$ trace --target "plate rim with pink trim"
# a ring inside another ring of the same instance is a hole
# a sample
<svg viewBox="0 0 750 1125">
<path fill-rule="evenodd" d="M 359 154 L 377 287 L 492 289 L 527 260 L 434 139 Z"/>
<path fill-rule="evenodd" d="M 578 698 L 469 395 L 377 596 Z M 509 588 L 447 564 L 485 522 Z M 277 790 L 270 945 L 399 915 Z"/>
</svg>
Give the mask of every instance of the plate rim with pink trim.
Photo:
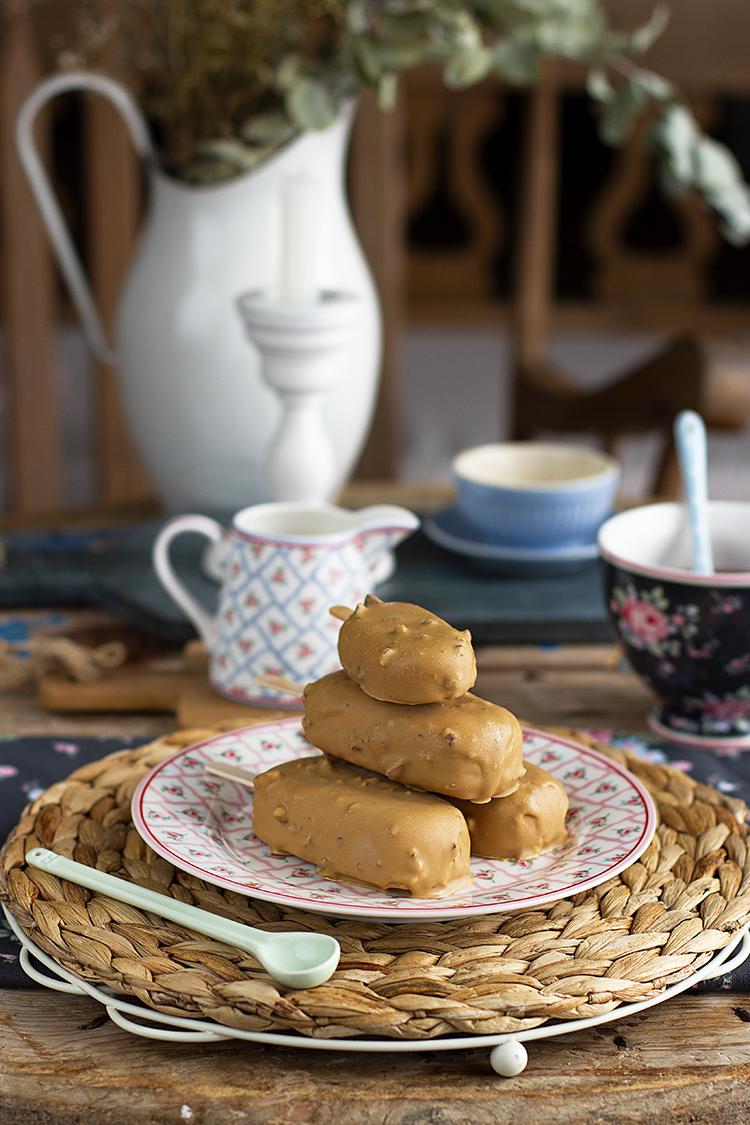
<svg viewBox="0 0 750 1125">
<path fill-rule="evenodd" d="M 245 739 L 269 743 L 271 736 L 294 726 L 295 746 L 284 745 L 282 757 L 263 760 L 264 769 L 293 757 L 319 753 L 301 735 L 299 715 L 223 732 L 177 751 L 145 774 L 134 791 L 131 806 L 134 828 L 149 847 L 176 868 L 219 887 L 283 907 L 300 909 L 344 918 L 402 922 L 440 921 L 544 906 L 595 887 L 615 877 L 642 855 L 654 836 L 658 820 L 656 808 L 645 786 L 629 771 L 593 748 L 550 732 L 524 726 L 524 754 L 533 762 L 540 756 L 537 742 L 564 748 L 609 774 L 625 780 L 631 793 L 630 803 L 642 813 L 634 826 L 638 836 L 621 852 L 613 852 L 612 863 L 591 873 L 586 866 L 569 885 L 539 890 L 536 894 L 508 898 L 507 880 L 518 870 L 534 872 L 534 865 L 557 866 L 559 855 L 581 856 L 578 867 L 586 862 L 576 829 L 587 822 L 579 810 L 605 806 L 606 798 L 596 803 L 590 796 L 579 803 L 566 776 L 573 818 L 577 818 L 568 843 L 537 859 L 511 863 L 473 858 L 474 888 L 445 898 L 415 899 L 398 892 L 381 891 L 330 880 L 318 875 L 313 865 L 292 857 L 272 857 L 268 848 L 249 833 L 242 838 L 255 849 L 256 865 L 278 865 L 279 874 L 267 885 L 251 878 L 231 878 L 240 862 L 229 849 L 225 837 L 211 837 L 208 846 L 230 858 L 221 871 L 207 868 L 204 856 L 186 858 L 191 849 L 184 839 L 185 830 L 209 836 L 208 819 L 198 820 L 216 799 L 222 818 L 235 818 L 226 808 L 239 808 L 251 801 L 251 794 L 237 783 L 195 774 L 190 781 L 199 780 L 201 792 L 190 791 L 194 799 L 185 806 L 183 819 L 173 821 L 182 831 L 183 839 L 163 840 L 152 826 L 156 824 L 163 837 L 181 834 L 169 826 L 174 809 L 163 812 L 169 791 L 162 785 L 179 766 L 187 759 L 190 769 L 215 756 L 217 748 L 232 741 L 246 749 Z M 479 880 L 479 872 L 492 872 L 482 878 L 505 878 L 506 884 L 494 899 Z M 300 895 L 288 891 L 292 869 L 314 888 Z M 588 851 L 600 836 L 586 836 Z M 545 759 L 544 766 L 555 774 L 555 763 Z M 233 764 L 249 764 L 239 759 L 233 749 Z M 161 797 L 156 789 L 161 781 Z"/>
</svg>

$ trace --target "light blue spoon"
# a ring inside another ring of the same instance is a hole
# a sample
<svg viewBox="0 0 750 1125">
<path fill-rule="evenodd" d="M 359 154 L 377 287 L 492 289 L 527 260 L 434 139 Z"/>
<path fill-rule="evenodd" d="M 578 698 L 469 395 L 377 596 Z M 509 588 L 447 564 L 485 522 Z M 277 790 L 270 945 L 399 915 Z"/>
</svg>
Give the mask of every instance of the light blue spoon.
<svg viewBox="0 0 750 1125">
<path fill-rule="evenodd" d="M 688 511 L 691 540 L 692 566 L 696 573 L 707 575 L 714 574 L 714 567 L 708 508 L 707 465 L 707 444 L 705 424 L 701 416 L 693 411 L 688 410 L 680 412 L 675 421 L 674 430 Z"/>
<path fill-rule="evenodd" d="M 74 861 L 44 848 L 33 848 L 26 854 L 25 860 L 30 865 L 111 898 L 154 913 L 204 935 L 251 953 L 274 980 L 291 989 L 315 988 L 330 978 L 338 965 L 340 950 L 338 941 L 330 935 L 305 932 L 267 932 L 230 920 Z"/>
</svg>

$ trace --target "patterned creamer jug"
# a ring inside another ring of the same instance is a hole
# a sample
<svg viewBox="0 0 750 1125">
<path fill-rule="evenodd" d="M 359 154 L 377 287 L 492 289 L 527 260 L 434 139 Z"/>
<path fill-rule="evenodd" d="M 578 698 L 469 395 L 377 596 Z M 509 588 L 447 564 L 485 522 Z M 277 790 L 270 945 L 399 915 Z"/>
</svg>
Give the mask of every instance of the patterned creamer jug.
<svg viewBox="0 0 750 1125">
<path fill-rule="evenodd" d="M 169 544 L 183 532 L 198 532 L 217 544 L 225 538 L 225 527 L 209 517 L 194 514 L 176 517 L 163 528 L 153 546 L 154 569 L 168 593 L 190 618 L 210 652 L 210 683 L 219 694 L 241 703 L 277 707 L 298 707 L 300 701 L 258 682 L 258 676 L 283 676 L 302 684 L 338 668 L 337 640 L 340 623 L 328 613 L 331 605 L 354 605 L 394 571 L 393 548 L 420 525 L 417 517 L 406 509 L 386 504 L 353 511 L 326 504 L 269 503 L 246 508 L 235 514 L 222 554 L 222 581 L 217 614 L 213 618 L 176 576 L 169 559 Z"/>
</svg>

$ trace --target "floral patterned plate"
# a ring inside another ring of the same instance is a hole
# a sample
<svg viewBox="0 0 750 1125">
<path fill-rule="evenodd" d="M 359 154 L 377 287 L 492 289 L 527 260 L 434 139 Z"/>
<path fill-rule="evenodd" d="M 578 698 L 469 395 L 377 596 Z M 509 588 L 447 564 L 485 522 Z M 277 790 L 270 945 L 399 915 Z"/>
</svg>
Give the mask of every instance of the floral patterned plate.
<svg viewBox="0 0 750 1125">
<path fill-rule="evenodd" d="M 352 918 L 367 917 L 395 921 L 422 921 L 464 917 L 542 905 L 596 886 L 631 865 L 647 848 L 658 822 L 653 802 L 641 783 L 625 769 L 588 747 L 531 728 L 524 731 L 524 756 L 559 777 L 570 797 L 569 840 L 542 857 L 513 863 L 473 859 L 474 888 L 441 899 L 421 899 L 332 881 L 319 876 L 314 866 L 294 857 L 273 855 L 252 831 L 252 794 L 237 783 L 205 775 L 205 763 L 212 760 L 237 765 L 256 773 L 293 758 L 318 753 L 303 737 L 298 717 L 224 733 L 181 751 L 146 774 L 134 794 L 132 805 L 133 823 L 146 844 L 176 867 L 223 888 L 281 905 Z"/>
</svg>

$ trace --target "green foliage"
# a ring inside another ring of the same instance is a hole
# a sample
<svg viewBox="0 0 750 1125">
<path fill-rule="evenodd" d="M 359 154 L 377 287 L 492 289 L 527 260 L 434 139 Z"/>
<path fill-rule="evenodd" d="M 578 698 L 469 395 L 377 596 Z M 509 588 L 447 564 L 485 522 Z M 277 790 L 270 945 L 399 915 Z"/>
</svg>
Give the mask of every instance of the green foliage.
<svg viewBox="0 0 750 1125">
<path fill-rule="evenodd" d="M 597 110 L 601 135 L 608 144 L 621 145 L 645 111 L 656 117 L 648 132 L 666 189 L 675 195 L 696 190 L 719 215 L 726 236 L 736 242 L 750 241 L 750 194 L 736 161 L 724 147 L 704 135 L 671 83 L 636 62 L 665 30 L 669 7 L 657 2 L 645 23 L 627 32 L 611 26 L 603 0 L 133 0 L 113 6 L 110 0 L 78 0 L 78 64 L 104 51 L 111 59 L 111 40 L 117 40 L 140 81 L 140 95 L 157 128 L 166 167 L 181 178 L 201 182 L 224 179 L 258 163 L 300 130 L 326 128 L 362 85 L 374 88 L 384 111 L 396 102 L 399 75 L 426 62 L 439 66 L 448 87 L 466 87 L 494 74 L 521 87 L 535 83 L 544 57 L 565 58 L 587 69 L 587 90 Z M 69 0 L 46 0 L 46 7 L 71 8 Z"/>
<path fill-rule="evenodd" d="M 665 188 L 677 198 L 690 190 L 696 190 L 721 217 L 724 236 L 734 244 L 744 244 L 750 240 L 750 189 L 743 179 L 740 167 L 730 152 L 716 141 L 702 134 L 691 113 L 683 105 L 672 103 L 653 127 L 651 134 L 652 143 L 661 159 L 661 172 Z"/>
</svg>

